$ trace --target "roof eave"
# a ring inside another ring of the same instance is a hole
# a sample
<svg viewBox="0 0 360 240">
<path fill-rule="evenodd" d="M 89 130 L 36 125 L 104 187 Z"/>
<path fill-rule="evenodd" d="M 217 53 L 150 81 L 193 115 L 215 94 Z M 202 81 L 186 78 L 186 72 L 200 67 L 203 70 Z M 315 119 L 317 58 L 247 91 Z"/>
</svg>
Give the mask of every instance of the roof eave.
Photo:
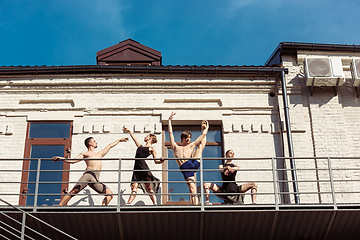
<svg viewBox="0 0 360 240">
<path fill-rule="evenodd" d="M 222 66 L 157 66 L 135 65 L 128 66 L 126 65 L 75 65 L 73 66 L 45 66 L 23 67 L 0 67 L 0 75 L 42 75 L 49 74 L 47 75 L 68 74 L 104 74 L 102 73 L 111 74 L 177 74 L 213 74 L 217 75 L 222 74 L 239 74 L 262 75 L 276 75 L 283 71 L 287 74 L 288 68 L 268 67 L 258 67 L 236 66 L 232 67 Z"/>
<path fill-rule="evenodd" d="M 275 49 L 268 59 L 267 60 L 264 65 L 267 66 L 271 62 L 274 57 L 279 51 L 283 55 L 284 51 L 287 54 L 296 54 L 297 50 L 319 51 L 325 51 L 330 52 L 328 51 L 341 52 L 360 52 L 360 45 L 354 45 L 356 44 L 351 45 L 341 44 L 333 44 L 315 43 L 293 42 L 281 42 Z"/>
</svg>

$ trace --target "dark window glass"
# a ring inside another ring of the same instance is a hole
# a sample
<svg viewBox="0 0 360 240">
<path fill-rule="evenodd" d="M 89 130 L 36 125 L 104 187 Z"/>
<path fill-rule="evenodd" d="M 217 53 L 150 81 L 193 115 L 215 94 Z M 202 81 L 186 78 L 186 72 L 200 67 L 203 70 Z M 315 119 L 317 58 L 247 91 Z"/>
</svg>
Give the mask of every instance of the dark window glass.
<svg viewBox="0 0 360 240">
<path fill-rule="evenodd" d="M 29 138 L 69 138 L 70 132 L 70 123 L 30 123 Z"/>
<path fill-rule="evenodd" d="M 37 205 L 40 206 L 57 205 L 60 201 L 61 195 L 42 195 L 45 194 L 57 194 L 61 193 L 61 186 L 63 165 L 62 161 L 53 162 L 50 160 L 45 160 L 55 156 L 64 156 L 64 145 L 32 145 L 31 150 L 31 158 L 36 158 L 41 159 L 40 171 L 45 170 L 56 170 L 49 172 L 40 172 L 39 181 L 39 185 Z M 26 205 L 34 206 L 34 202 L 35 184 L 36 180 L 37 172 L 29 172 L 28 182 L 33 182 L 28 184 L 29 194 L 33 194 L 28 196 L 27 195 Z M 30 160 L 30 170 L 37 170 L 38 160 Z"/>
</svg>

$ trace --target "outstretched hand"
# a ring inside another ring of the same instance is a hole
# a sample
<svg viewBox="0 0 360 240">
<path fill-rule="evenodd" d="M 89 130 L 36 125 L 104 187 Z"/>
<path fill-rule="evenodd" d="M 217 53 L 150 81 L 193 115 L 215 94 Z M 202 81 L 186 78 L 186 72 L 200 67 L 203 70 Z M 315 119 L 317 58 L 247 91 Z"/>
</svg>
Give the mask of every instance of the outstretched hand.
<svg viewBox="0 0 360 240">
<path fill-rule="evenodd" d="M 121 140 L 120 138 L 120 142 L 126 142 L 130 139 L 126 138 L 122 138 Z"/>
<path fill-rule="evenodd" d="M 53 162 L 57 162 L 57 161 L 61 160 L 61 157 L 57 156 L 54 156 L 53 158 L 52 156 Z"/>
<path fill-rule="evenodd" d="M 169 120 L 172 120 L 176 114 L 177 113 L 172 112 L 170 115 Z"/>
<path fill-rule="evenodd" d="M 130 132 L 130 129 L 129 129 L 125 127 L 124 126 L 122 130 L 125 132 Z"/>
<path fill-rule="evenodd" d="M 165 158 L 164 157 L 160 157 L 160 160 L 154 160 L 155 162 L 155 164 L 160 164 L 164 163 L 165 159 L 164 161 Z"/>
</svg>

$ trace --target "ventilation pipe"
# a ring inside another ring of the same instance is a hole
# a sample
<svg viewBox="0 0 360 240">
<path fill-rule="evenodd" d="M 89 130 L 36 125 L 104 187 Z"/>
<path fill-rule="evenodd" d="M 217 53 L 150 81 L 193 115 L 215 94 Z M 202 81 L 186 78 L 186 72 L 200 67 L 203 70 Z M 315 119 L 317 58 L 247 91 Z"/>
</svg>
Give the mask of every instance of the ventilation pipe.
<svg viewBox="0 0 360 240">
<path fill-rule="evenodd" d="M 285 72 L 281 70 L 281 76 L 282 90 L 284 109 L 285 116 L 286 132 L 287 136 L 289 153 L 290 159 L 291 172 L 293 183 L 293 188 L 295 193 L 294 195 L 296 204 L 299 204 L 300 202 L 298 191 L 297 175 L 296 173 L 295 160 L 293 159 L 294 155 L 292 137 L 291 129 L 290 124 L 290 120 L 288 103 L 285 76 Z"/>
</svg>

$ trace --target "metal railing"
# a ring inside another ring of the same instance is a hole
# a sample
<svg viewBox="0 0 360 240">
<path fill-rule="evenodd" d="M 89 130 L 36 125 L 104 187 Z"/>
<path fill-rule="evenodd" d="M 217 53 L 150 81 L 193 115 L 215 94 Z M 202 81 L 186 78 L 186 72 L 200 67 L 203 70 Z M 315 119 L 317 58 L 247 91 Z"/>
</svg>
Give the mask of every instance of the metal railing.
<svg viewBox="0 0 360 240">
<path fill-rule="evenodd" d="M 234 158 L 233 162 L 240 166 L 236 183 L 240 185 L 249 182 L 256 182 L 259 187 L 257 194 L 258 203 L 255 207 L 269 207 L 277 209 L 288 206 L 307 206 L 328 207 L 336 209 L 340 206 L 357 205 L 360 194 L 359 166 L 360 158 L 341 158 L 320 157 L 316 158 L 290 158 L 296 160 L 297 169 L 290 169 L 289 158 Z M 0 159 L 0 199 L 5 199 L 13 205 L 19 205 L 19 198 L 33 198 L 33 205 L 18 206 L 22 209 L 30 209 L 35 212 L 42 208 L 57 207 L 57 203 L 52 205 L 39 206 L 38 201 L 41 196 L 61 196 L 68 195 L 68 193 L 41 193 L 41 186 L 55 184 L 67 184 L 70 190 L 77 181 L 71 174 L 81 175 L 84 170 L 41 170 L 42 162 L 52 160 L 48 159 Z M 186 201 L 167 201 L 175 196 L 187 197 L 191 194 L 187 192 L 173 192 L 167 188 L 173 184 L 182 184 L 186 187 L 186 180 L 169 180 L 168 176 L 180 170 L 174 169 L 157 168 L 151 169 L 154 175 L 166 177 L 159 177 L 162 191 L 154 195 L 160 200 L 156 206 L 144 205 L 137 205 L 136 208 L 149 207 L 155 210 L 160 207 L 165 208 L 182 207 L 199 209 L 203 211 L 213 208 L 245 207 L 254 207 L 254 205 L 246 204 L 240 206 L 217 203 L 212 205 L 206 205 L 204 199 L 204 191 L 203 186 L 205 182 L 211 182 L 219 185 L 226 183 L 220 179 L 220 170 L 216 168 L 208 169 L 202 163 L 196 173 L 200 177 L 195 183 L 199 186 L 196 194 L 199 198 L 199 205 L 192 205 Z M 132 158 L 123 158 L 121 159 L 103 159 L 103 168 L 101 172 L 100 182 L 112 187 L 114 199 L 107 208 L 113 208 L 118 212 L 131 207 L 125 204 L 124 197 L 131 195 L 131 174 L 133 170 L 129 161 L 136 160 Z M 40 178 L 41 174 L 51 174 L 57 172 L 68 173 L 73 181 L 55 181 L 47 180 L 43 182 Z M 22 161 L 37 161 L 37 169 L 29 170 L 23 170 L 11 166 L 20 166 Z M 79 203 L 85 196 L 89 200 L 105 194 L 92 193 L 88 190 L 86 194 L 80 193 L 76 194 Z M 294 182 L 291 178 L 291 171 L 296 171 L 299 190 L 295 192 L 292 187 Z M 95 204 L 87 205 L 70 203 L 66 209 L 82 207 L 89 208 L 99 206 Z M 35 175 L 35 180 L 20 181 L 23 174 L 31 174 Z M 25 185 L 34 185 L 34 192 L 27 192 L 19 187 Z M 247 199 L 254 193 L 247 192 L 245 193 L 232 193 L 232 195 L 244 195 Z M 200 162 L 219 160 L 225 158 L 201 158 Z M 117 165 L 117 169 L 107 169 L 105 162 L 112 161 L 111 166 Z M 204 177 L 210 173 L 218 176 L 215 180 Z M 210 196 L 230 195 L 227 193 L 215 193 L 211 192 Z M 138 191 L 137 197 L 152 195 Z M 294 203 L 297 195 L 300 199 L 300 203 Z M 165 159 L 165 161 L 172 161 L 175 159 Z M 154 159 L 146 159 L 150 161 Z"/>
<path fill-rule="evenodd" d="M 17 227 L 14 227 L 4 221 L 0 221 L 0 229 L 7 233 L 11 238 L 6 237 L 5 235 L 1 234 L 0 235 L 3 239 L 14 239 L 14 237 L 21 240 L 26 239 L 37 239 L 40 237 L 44 239 L 48 239 L 51 240 L 52 238 L 45 235 L 37 231 L 30 227 L 26 226 L 26 217 L 31 218 L 46 226 L 50 228 L 56 232 L 59 237 L 60 235 L 62 239 L 72 239 L 76 240 L 77 238 L 74 237 L 61 230 L 42 220 L 37 217 L 33 216 L 32 214 L 28 213 L 17 207 L 0 198 L 0 201 L 4 203 L 8 206 L 22 213 L 22 220 L 21 222 L 12 217 L 5 213 L 6 212 L 1 211 L 0 214 L 12 222 L 18 224 L 18 227 L 22 226 L 20 231 Z M 26 234 L 26 230 L 33 235 Z"/>
</svg>

